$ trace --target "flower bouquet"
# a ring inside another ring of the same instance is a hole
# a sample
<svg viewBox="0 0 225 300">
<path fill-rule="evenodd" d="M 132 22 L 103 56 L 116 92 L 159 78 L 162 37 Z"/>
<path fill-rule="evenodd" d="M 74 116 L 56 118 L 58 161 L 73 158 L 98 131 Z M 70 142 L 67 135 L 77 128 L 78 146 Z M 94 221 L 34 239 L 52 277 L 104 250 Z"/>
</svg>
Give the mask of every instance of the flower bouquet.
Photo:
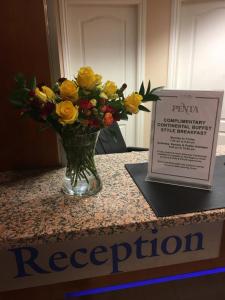
<svg viewBox="0 0 225 300">
<path fill-rule="evenodd" d="M 61 138 L 67 159 L 67 167 L 62 189 L 66 194 L 84 196 L 96 194 L 102 187 L 101 181 L 95 166 L 94 157 L 95 146 L 100 129 L 111 126 L 115 122 L 122 120 L 127 120 L 129 115 L 136 114 L 139 110 L 150 111 L 142 104 L 149 101 L 155 101 L 160 98 L 154 93 L 158 88 L 151 90 L 150 80 L 146 91 L 142 82 L 139 92 L 133 92 L 125 98 L 124 91 L 127 87 L 125 83 L 119 89 L 113 81 L 106 81 L 103 85 L 101 76 L 97 74 L 89 67 L 82 67 L 72 81 L 65 78 L 60 78 L 55 84 L 52 89 L 44 84 L 37 84 L 35 78 L 27 82 L 21 74 L 16 77 L 16 87 L 11 97 L 11 101 L 14 106 L 20 110 L 22 116 L 28 116 L 39 122 L 43 123 L 45 127 L 50 127 L 54 129 Z"/>
</svg>

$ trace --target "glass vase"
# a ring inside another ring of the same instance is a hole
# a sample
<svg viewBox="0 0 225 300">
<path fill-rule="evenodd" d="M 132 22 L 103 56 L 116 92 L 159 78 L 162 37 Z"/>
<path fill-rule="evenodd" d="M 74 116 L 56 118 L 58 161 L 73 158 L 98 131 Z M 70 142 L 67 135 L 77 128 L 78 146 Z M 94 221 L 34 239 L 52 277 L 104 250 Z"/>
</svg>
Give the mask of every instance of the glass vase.
<svg viewBox="0 0 225 300">
<path fill-rule="evenodd" d="M 95 165 L 94 157 L 95 151 L 95 147 L 99 133 L 100 132 L 95 132 L 88 134 L 64 134 L 62 137 L 62 141 L 64 149 L 66 154 L 67 162 L 66 172 L 64 177 L 62 190 L 65 194 L 77 196 L 82 197 L 94 195 L 100 191 L 102 187 L 102 184 Z"/>
</svg>

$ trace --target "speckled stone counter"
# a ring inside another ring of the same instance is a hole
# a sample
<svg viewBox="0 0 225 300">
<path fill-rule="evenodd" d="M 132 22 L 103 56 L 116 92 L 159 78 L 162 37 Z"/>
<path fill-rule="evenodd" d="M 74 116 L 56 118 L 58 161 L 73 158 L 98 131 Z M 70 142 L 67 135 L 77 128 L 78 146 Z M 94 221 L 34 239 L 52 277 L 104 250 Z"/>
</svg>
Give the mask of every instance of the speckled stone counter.
<svg viewBox="0 0 225 300">
<path fill-rule="evenodd" d="M 103 183 L 103 188 L 101 192 L 95 196 L 83 199 L 77 199 L 73 197 L 62 194 L 61 189 L 62 179 L 65 169 L 61 168 L 59 169 L 39 171 L 9 172 L 0 173 L 0 249 L 12 246 L 25 245 L 29 243 L 41 244 L 51 242 L 75 239 L 83 237 L 119 233 L 127 231 L 137 231 L 147 229 L 157 225 L 164 227 L 186 224 L 217 221 L 225 219 L 225 209 L 221 209 L 162 218 L 157 218 L 148 204 L 125 169 L 124 164 L 129 163 L 137 163 L 147 161 L 148 156 L 148 152 L 134 152 L 128 153 L 96 156 L 96 161 Z M 225 147 L 218 147 L 218 154 L 225 155 Z"/>
</svg>

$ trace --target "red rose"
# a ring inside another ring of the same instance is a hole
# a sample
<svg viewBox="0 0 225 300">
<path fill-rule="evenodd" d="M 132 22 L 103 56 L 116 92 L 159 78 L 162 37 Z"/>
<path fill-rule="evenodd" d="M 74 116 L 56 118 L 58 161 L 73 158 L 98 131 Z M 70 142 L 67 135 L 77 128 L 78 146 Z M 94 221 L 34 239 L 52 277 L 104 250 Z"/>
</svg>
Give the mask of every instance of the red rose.
<svg viewBox="0 0 225 300">
<path fill-rule="evenodd" d="M 111 107 L 110 105 L 106 105 L 106 109 L 105 112 L 114 113 L 116 112 L 115 108 Z"/>
<path fill-rule="evenodd" d="M 55 108 L 55 104 L 51 102 L 46 102 L 44 106 L 41 109 L 41 110 L 40 114 L 43 119 L 45 119 L 52 113 Z"/>
<path fill-rule="evenodd" d="M 89 125 L 90 127 L 99 128 L 99 121 L 96 119 L 91 119 L 87 122 L 89 122 Z"/>
<path fill-rule="evenodd" d="M 89 100 L 83 99 L 84 100 L 80 100 L 79 105 L 80 109 L 85 110 L 91 109 L 93 106 Z"/>
<path fill-rule="evenodd" d="M 105 104 L 106 100 L 106 99 L 101 98 L 97 100 L 99 101 L 98 102 L 103 105 Z"/>
<path fill-rule="evenodd" d="M 106 112 L 107 106 L 105 105 L 100 108 L 100 109 L 102 112 Z"/>
</svg>

